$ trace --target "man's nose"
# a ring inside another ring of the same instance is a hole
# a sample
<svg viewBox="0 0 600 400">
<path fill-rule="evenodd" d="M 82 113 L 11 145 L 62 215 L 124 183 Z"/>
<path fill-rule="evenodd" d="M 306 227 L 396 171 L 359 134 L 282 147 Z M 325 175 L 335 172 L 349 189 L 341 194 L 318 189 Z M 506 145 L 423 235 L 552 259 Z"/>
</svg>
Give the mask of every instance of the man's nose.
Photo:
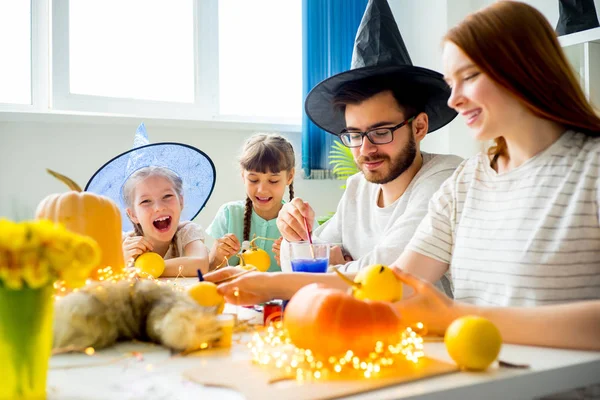
<svg viewBox="0 0 600 400">
<path fill-rule="evenodd" d="M 377 146 L 373 144 L 366 135 L 363 137 L 363 141 L 361 145 L 360 150 L 361 154 L 370 154 L 376 151 Z"/>
</svg>

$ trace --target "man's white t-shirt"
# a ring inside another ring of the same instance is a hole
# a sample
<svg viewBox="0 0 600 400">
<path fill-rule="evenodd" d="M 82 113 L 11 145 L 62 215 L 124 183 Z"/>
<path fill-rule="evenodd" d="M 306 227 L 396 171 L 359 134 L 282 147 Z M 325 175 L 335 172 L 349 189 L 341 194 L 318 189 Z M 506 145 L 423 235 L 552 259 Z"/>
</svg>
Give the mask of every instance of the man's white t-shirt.
<svg viewBox="0 0 600 400">
<path fill-rule="evenodd" d="M 341 244 L 345 252 L 355 260 L 342 266 L 342 271 L 355 272 L 372 264 L 380 264 L 389 265 L 398 258 L 410 240 L 419 224 L 427 213 L 428 204 L 432 196 L 446 179 L 450 177 L 462 160 L 458 156 L 429 154 L 422 152 L 423 162 L 422 166 L 405 191 L 395 202 L 385 207 L 377 206 L 381 189 L 379 184 L 368 182 L 361 172 L 348 178 L 345 191 L 332 218 L 313 232 L 313 240 L 334 244 Z M 281 248 L 282 271 L 291 271 L 288 258 L 287 244 L 283 241 Z"/>
</svg>

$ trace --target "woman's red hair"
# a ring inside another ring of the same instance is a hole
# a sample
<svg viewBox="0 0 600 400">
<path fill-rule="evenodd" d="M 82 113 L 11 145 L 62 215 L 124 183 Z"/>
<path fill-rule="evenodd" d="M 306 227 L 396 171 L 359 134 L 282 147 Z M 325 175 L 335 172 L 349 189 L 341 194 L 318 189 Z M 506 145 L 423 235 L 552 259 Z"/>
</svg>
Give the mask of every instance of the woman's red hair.
<svg viewBox="0 0 600 400">
<path fill-rule="evenodd" d="M 550 24 L 538 10 L 524 3 L 513 1 L 500 1 L 470 15 L 446 34 L 445 40 L 452 42 L 462 49 L 465 53 L 483 72 L 514 95 L 534 114 L 590 136 L 600 136 L 600 118 L 586 98 Z M 489 150 L 490 156 L 496 157 L 506 153 L 506 142 L 502 136 L 496 139 L 496 145 Z"/>
</svg>

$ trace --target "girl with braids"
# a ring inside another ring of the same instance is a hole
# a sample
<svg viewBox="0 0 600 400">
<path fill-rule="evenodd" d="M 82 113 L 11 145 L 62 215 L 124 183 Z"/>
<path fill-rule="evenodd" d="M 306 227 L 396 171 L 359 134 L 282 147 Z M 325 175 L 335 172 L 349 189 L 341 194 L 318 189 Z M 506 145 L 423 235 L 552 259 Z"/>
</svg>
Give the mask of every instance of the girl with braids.
<svg viewBox="0 0 600 400">
<path fill-rule="evenodd" d="M 284 202 L 283 198 L 287 187 L 289 191 L 289 201 L 294 198 L 293 181 L 295 170 L 295 155 L 291 143 L 281 136 L 272 134 L 258 134 L 249 138 L 245 144 L 239 161 L 247 196 L 245 201 L 235 201 L 224 204 L 219 210 L 213 221 L 207 230 L 208 234 L 216 239 L 210 253 L 210 269 L 214 269 L 224 262 L 225 257 L 230 258 L 240 251 L 242 242 L 252 240 L 255 235 L 260 238 L 254 242 L 258 247 L 263 249 L 269 254 L 271 261 L 269 272 L 281 270 L 276 260 L 272 248 L 273 244 L 271 240 L 276 240 L 281 236 L 276 224 L 277 216 Z M 237 263 L 235 257 L 230 262 Z"/>
<path fill-rule="evenodd" d="M 191 221 L 196 217 L 211 196 L 216 178 L 215 168 L 211 159 L 202 151 L 189 145 L 171 142 L 159 143 L 150 143 L 143 122 L 136 130 L 133 148 L 116 156 L 106 163 L 95 173 L 87 184 L 85 190 L 105 196 L 114 201 L 120 207 L 123 235 L 123 250 L 125 261 L 129 263 L 145 252 L 155 252 L 165 259 L 165 269 L 162 276 L 196 276 L 198 268 L 203 272 L 208 272 L 208 249 L 204 243 L 205 234 L 202 228 Z"/>
<path fill-rule="evenodd" d="M 198 268 L 204 272 L 208 272 L 208 250 L 204 242 L 204 233 L 202 228 L 193 222 L 187 221 L 180 222 L 180 218 L 183 207 L 183 184 L 181 178 L 167 168 L 150 166 L 140 169 L 133 173 L 123 186 L 123 198 L 126 205 L 126 212 L 134 227 L 133 231 L 124 234 L 123 249 L 125 260 L 131 260 L 149 250 L 162 256 L 165 260 L 165 270 L 161 276 L 196 276 Z"/>
</svg>

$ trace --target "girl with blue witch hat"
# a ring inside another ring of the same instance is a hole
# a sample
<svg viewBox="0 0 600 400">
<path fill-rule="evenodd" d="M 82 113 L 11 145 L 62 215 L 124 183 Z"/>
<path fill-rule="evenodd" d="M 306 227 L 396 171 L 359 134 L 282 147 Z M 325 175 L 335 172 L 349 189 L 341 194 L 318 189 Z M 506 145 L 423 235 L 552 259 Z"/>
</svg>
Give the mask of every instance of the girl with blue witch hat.
<svg viewBox="0 0 600 400">
<path fill-rule="evenodd" d="M 204 243 L 205 235 L 203 228 L 191 221 L 200 211 L 209 199 L 214 187 L 216 174 L 213 162 L 204 152 L 192 146 L 170 142 L 150 144 L 143 122 L 136 131 L 133 149 L 119 155 L 109 161 L 96 172 L 86 186 L 85 190 L 107 196 L 116 202 L 121 210 L 124 233 L 123 238 L 123 251 L 126 261 L 131 261 L 143 253 L 150 251 L 157 253 L 165 259 L 165 269 L 162 276 L 195 276 L 197 269 L 207 273 L 209 266 L 209 251 Z"/>
</svg>

